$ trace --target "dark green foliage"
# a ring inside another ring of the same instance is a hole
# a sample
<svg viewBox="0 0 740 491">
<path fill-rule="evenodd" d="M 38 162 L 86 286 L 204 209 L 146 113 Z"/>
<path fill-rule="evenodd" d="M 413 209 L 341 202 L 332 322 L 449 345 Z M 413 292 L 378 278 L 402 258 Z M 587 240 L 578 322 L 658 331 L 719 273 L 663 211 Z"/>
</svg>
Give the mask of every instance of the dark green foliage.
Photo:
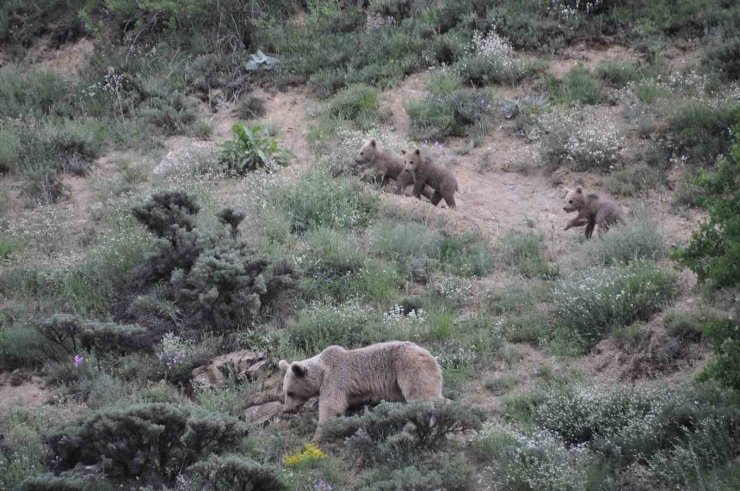
<svg viewBox="0 0 740 491">
<path fill-rule="evenodd" d="M 99 465 L 108 476 L 123 478 L 138 478 L 153 483 L 163 483 L 172 482 L 180 472 L 203 456 L 237 449 L 248 432 L 246 425 L 233 418 L 199 413 L 185 406 L 154 403 L 137 405 L 122 409 L 109 409 L 100 411 L 51 435 L 46 441 L 54 454 L 53 464 L 57 471 L 71 469 L 79 463 L 86 465 Z"/>
<path fill-rule="evenodd" d="M 326 111 L 327 115 L 333 118 L 353 121 L 356 125 L 358 129 L 366 130 L 378 124 L 380 117 L 379 111 L 378 90 L 364 84 L 355 84 L 347 87 L 339 92 L 328 101 Z"/>
<path fill-rule="evenodd" d="M 237 327 L 249 325 L 256 317 L 263 307 L 263 300 L 278 295 L 276 289 L 282 290 L 298 286 L 295 271 L 284 271 L 280 277 L 271 277 L 268 270 L 269 264 L 268 260 L 258 255 L 242 242 L 223 245 L 204 251 L 198 258 L 189 272 L 175 269 L 170 280 L 178 302 L 190 312 L 190 322 L 195 325 L 203 325 L 210 326 L 218 330 L 232 330 Z"/>
<path fill-rule="evenodd" d="M 113 323 L 84 322 L 76 316 L 61 314 L 57 314 L 38 323 L 36 327 L 40 334 L 58 347 L 71 354 L 76 354 L 83 350 L 94 350 L 98 353 L 106 353 L 115 352 L 120 354 L 151 349 L 153 339 L 151 333 L 146 328 L 136 325 L 121 325 Z"/>
<path fill-rule="evenodd" d="M 237 175 L 243 175 L 249 172 L 258 170 L 273 171 L 288 164 L 292 156 L 291 152 L 280 146 L 276 138 L 272 137 L 267 130 L 258 125 L 248 127 L 241 123 L 236 123 L 232 128 L 233 140 L 222 143 L 221 148 L 220 162 L 231 172 Z"/>
<path fill-rule="evenodd" d="M 452 491 L 462 491 L 473 489 L 472 482 L 472 470 L 465 460 L 461 455 L 452 456 L 451 453 L 439 453 L 420 464 L 397 468 L 382 468 L 364 473 L 365 486 L 359 489 L 363 491 L 423 491 L 433 489 L 442 489 Z"/>
<path fill-rule="evenodd" d="M 245 217 L 245 213 L 241 211 L 237 211 L 231 208 L 223 208 L 217 215 L 219 222 L 230 227 L 230 234 L 232 239 L 236 239 L 238 232 L 238 228 L 239 224 L 243 221 Z"/>
<path fill-rule="evenodd" d="M 701 377 L 715 379 L 724 385 L 740 390 L 740 327 L 735 320 L 727 319 L 712 319 L 703 326 L 703 334 L 710 341 L 714 354 Z"/>
<path fill-rule="evenodd" d="M 22 491 L 83 491 L 90 488 L 91 483 L 87 482 L 81 478 L 73 477 L 58 477 L 51 474 L 45 474 L 25 480 L 21 486 Z"/>
<path fill-rule="evenodd" d="M 491 113 L 491 105 L 486 96 L 482 94 L 468 92 L 461 90 L 456 90 L 448 94 L 430 95 L 421 100 L 409 102 L 406 106 L 411 122 L 410 137 L 418 141 L 444 141 L 447 137 L 481 134 L 487 127 Z"/>
<path fill-rule="evenodd" d="M 703 61 L 703 64 L 718 74 L 719 77 L 725 80 L 732 81 L 740 79 L 740 37 L 734 32 L 734 37 L 724 40 L 719 44 L 708 49 Z"/>
<path fill-rule="evenodd" d="M 17 0 L 6 0 L 0 7 L 0 42 L 6 45 L 16 54 L 21 54 L 25 48 L 29 47 L 35 37 L 45 34 L 50 34 L 49 47 L 57 48 L 66 42 L 73 41 L 85 34 L 85 29 L 77 15 L 78 10 L 85 4 L 87 0 L 35 0 L 31 1 Z"/>
<path fill-rule="evenodd" d="M 236 455 L 227 455 L 225 456 L 212 456 L 206 460 L 192 465 L 189 469 L 195 476 L 201 488 L 207 491 L 279 491 L 287 488 L 281 481 L 277 473 L 276 469 Z"/>
<path fill-rule="evenodd" d="M 696 181 L 697 185 L 703 193 L 700 203 L 708 210 L 710 217 L 709 221 L 702 223 L 698 232 L 693 235 L 690 243 L 687 247 L 676 252 L 675 256 L 698 275 L 699 280 L 715 288 L 740 286 L 740 141 L 733 145 L 729 156 L 720 160 L 713 171 L 701 171 Z M 736 132 L 740 127 L 736 125 Z"/>
<path fill-rule="evenodd" d="M 336 418 L 328 422 L 322 429 L 324 436 L 332 440 L 345 439 L 346 449 L 353 456 L 360 459 L 368 466 L 384 465 L 403 466 L 423 457 L 425 453 L 439 450 L 446 442 L 446 436 L 479 429 L 481 424 L 481 415 L 476 411 L 455 403 L 432 403 L 414 402 L 412 403 L 383 403 L 359 416 Z"/>
<path fill-rule="evenodd" d="M 193 196 L 182 192 L 161 191 L 153 194 L 146 204 L 133 208 L 133 216 L 156 236 L 161 238 L 174 239 L 179 228 L 190 232 L 194 226 L 194 215 L 198 213 L 200 209 Z"/>
<path fill-rule="evenodd" d="M 729 153 L 732 140 L 732 128 L 740 122 L 740 104 L 731 102 L 717 106 L 712 105 L 699 101 L 692 101 L 676 108 L 673 112 L 667 132 L 675 153 L 686 157 L 686 164 L 697 167 L 707 167 L 714 164 L 719 155 L 725 155 Z"/>
</svg>

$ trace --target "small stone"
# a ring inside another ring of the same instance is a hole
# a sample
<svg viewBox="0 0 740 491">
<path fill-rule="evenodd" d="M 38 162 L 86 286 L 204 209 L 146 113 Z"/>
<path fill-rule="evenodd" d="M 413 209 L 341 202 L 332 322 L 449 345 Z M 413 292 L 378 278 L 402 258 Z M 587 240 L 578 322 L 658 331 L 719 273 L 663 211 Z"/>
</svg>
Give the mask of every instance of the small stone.
<svg viewBox="0 0 740 491">
<path fill-rule="evenodd" d="M 245 417 L 248 422 L 254 425 L 258 426 L 265 423 L 282 412 L 282 405 L 278 400 L 264 404 L 250 407 L 245 410 Z"/>
</svg>

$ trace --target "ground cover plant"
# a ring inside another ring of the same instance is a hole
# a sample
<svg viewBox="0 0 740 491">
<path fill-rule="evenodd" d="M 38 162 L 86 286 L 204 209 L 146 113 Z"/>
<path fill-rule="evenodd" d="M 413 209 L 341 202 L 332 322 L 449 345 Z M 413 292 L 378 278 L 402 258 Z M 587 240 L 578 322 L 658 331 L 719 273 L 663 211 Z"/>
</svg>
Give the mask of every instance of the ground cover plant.
<svg viewBox="0 0 740 491">
<path fill-rule="evenodd" d="M 8 0 L 0 5 L 0 489 L 167 489 L 408 490 L 737 489 L 740 485 L 737 241 L 738 6 L 725 0 L 656 1 L 339 1 Z M 282 412 L 279 360 L 304 360 L 335 344 L 350 349 L 390 340 L 415 342 L 433 354 L 443 373 L 445 402 L 381 403 L 364 399 L 327 423 L 320 441 L 310 442 L 317 428 L 318 405 L 309 400 L 297 414 Z M 455 210 L 397 192 L 354 157 L 370 138 L 392 154 L 417 147 L 456 174 L 459 200 Z M 615 199 L 626 220 L 598 237 L 566 232 L 561 188 L 579 186 Z"/>
</svg>

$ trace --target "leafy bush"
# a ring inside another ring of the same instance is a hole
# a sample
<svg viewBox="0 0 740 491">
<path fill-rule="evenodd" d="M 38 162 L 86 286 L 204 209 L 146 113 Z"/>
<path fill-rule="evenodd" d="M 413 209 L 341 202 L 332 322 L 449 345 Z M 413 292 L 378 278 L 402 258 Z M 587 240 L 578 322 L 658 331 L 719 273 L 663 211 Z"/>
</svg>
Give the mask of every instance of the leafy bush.
<svg viewBox="0 0 740 491">
<path fill-rule="evenodd" d="M 574 337 L 583 349 L 588 349 L 601 339 L 603 335 L 616 328 L 627 326 L 637 320 L 646 320 L 674 297 L 676 293 L 676 276 L 671 272 L 660 269 L 653 261 L 640 260 L 624 265 L 620 265 L 603 268 L 592 268 L 577 272 L 570 277 L 559 281 L 552 293 L 554 306 L 556 310 L 556 336 Z"/>
<path fill-rule="evenodd" d="M 733 102 L 722 102 L 715 104 L 708 103 L 700 100 L 694 100 L 678 106 L 674 109 L 669 121 L 667 132 L 674 154 L 679 155 L 688 165 L 698 167 L 707 167 L 715 163 L 718 157 L 729 153 L 732 140 L 732 127 L 740 123 L 740 104 Z"/>
<path fill-rule="evenodd" d="M 458 90 L 446 94 L 430 95 L 420 100 L 411 101 L 406 104 L 406 109 L 411 121 L 409 137 L 418 141 L 443 141 L 450 136 L 480 135 L 487 128 L 490 117 L 491 104 L 485 95 Z"/>
<path fill-rule="evenodd" d="M 172 275 L 170 281 L 175 293 L 178 303 L 191 313 L 189 323 L 208 326 L 220 331 L 233 330 L 238 327 L 249 325 L 272 298 L 276 297 L 279 293 L 297 286 L 297 273 L 287 264 L 282 265 L 279 271 L 269 271 L 269 261 L 258 255 L 243 243 L 228 243 L 204 251 L 200 254 L 189 271 L 175 270 Z"/>
<path fill-rule="evenodd" d="M 251 460 L 235 455 L 219 456 L 215 455 L 193 465 L 188 469 L 196 478 L 199 486 L 208 491 L 229 491 L 234 490 L 245 491 L 254 490 L 277 491 L 286 489 L 275 469 L 269 466 L 260 464 Z"/>
<path fill-rule="evenodd" d="M 703 334 L 710 341 L 714 354 L 702 375 L 706 378 L 712 378 L 727 386 L 740 390 L 740 330 L 736 322 L 730 319 L 711 319 L 704 325 Z"/>
<path fill-rule="evenodd" d="M 394 469 L 379 468 L 363 474 L 365 486 L 361 487 L 361 491 L 413 491 L 429 489 L 443 489 L 453 491 L 462 491 L 471 489 L 472 483 L 472 470 L 462 455 L 454 456 L 445 453 L 441 453 L 421 464 Z"/>
<path fill-rule="evenodd" d="M 376 212 L 379 198 L 367 192 L 354 183 L 333 180 L 325 168 L 319 168 L 303 174 L 298 180 L 283 185 L 271 191 L 267 202 L 288 217 L 292 231 L 300 233 L 321 226 L 344 228 L 365 227 Z"/>
<path fill-rule="evenodd" d="M 379 110 L 378 93 L 377 89 L 364 84 L 355 84 L 347 87 L 339 92 L 327 101 L 326 109 L 326 113 L 329 117 L 344 120 L 348 120 L 353 121 L 359 130 L 367 130 L 377 125 L 380 117 Z"/>
<path fill-rule="evenodd" d="M 241 123 L 237 123 L 231 128 L 235 139 L 222 143 L 220 162 L 231 172 L 237 175 L 243 175 L 249 172 L 259 170 L 273 171 L 288 164 L 293 155 L 288 150 L 279 146 L 277 139 L 273 138 L 264 128 L 258 125 L 248 127 Z"/>
<path fill-rule="evenodd" d="M 711 70 L 719 75 L 719 77 L 725 80 L 731 81 L 740 79 L 740 39 L 736 36 L 727 39 L 708 49 L 702 62 L 706 66 Z"/>
<path fill-rule="evenodd" d="M 513 268 L 525 277 L 530 278 L 534 277 L 549 278 L 555 277 L 559 274 L 557 266 L 545 259 L 545 248 L 542 234 L 528 233 L 522 233 L 511 231 L 501 238 L 499 247 L 500 253 L 500 260 L 508 266 Z"/>
<path fill-rule="evenodd" d="M 247 433 L 247 426 L 235 419 L 199 413 L 185 406 L 154 403 L 137 405 L 122 409 L 108 409 L 97 412 L 51 435 L 47 441 L 55 457 L 54 466 L 57 471 L 71 469 L 79 463 L 87 465 L 100 465 L 107 475 L 114 477 L 141 478 L 153 483 L 162 482 L 172 482 L 181 471 L 203 456 L 237 449 Z"/>
<path fill-rule="evenodd" d="M 699 201 L 708 210 L 710 217 L 709 221 L 702 223 L 698 232 L 693 235 L 690 243 L 687 247 L 676 252 L 675 256 L 698 275 L 699 280 L 715 288 L 736 286 L 740 284 L 740 176 L 740 142 L 733 144 L 730 156 L 720 160 L 714 171 L 704 171 L 700 173 L 696 183 L 705 195 Z"/>
<path fill-rule="evenodd" d="M 413 403 L 383 403 L 359 416 L 336 418 L 326 423 L 322 429 L 324 436 L 332 440 L 345 439 L 346 449 L 353 457 L 362 459 L 365 465 L 374 466 L 391 464 L 398 467 L 411 463 L 420 458 L 426 453 L 440 449 L 445 443 L 448 435 L 479 429 L 481 425 L 481 417 L 479 413 L 459 404 L 411 402 Z"/>
</svg>

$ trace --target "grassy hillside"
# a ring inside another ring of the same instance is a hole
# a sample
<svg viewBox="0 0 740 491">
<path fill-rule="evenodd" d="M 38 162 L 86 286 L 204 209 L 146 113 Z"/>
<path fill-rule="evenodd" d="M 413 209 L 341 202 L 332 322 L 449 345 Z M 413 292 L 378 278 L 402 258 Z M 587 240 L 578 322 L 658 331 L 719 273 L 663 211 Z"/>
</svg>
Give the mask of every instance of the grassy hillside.
<svg viewBox="0 0 740 491">
<path fill-rule="evenodd" d="M 740 98 L 740 6 L 725 0 L 478 1 L 390 0 L 353 1 L 139 0 L 11 0 L 0 5 L 0 489 L 172 489 L 421 490 L 732 489 L 740 486 L 740 359 L 738 353 Z M 383 403 L 333 420 L 318 447 L 309 444 L 318 420 L 315 400 L 297 414 L 280 414 L 278 361 L 307 359 L 334 343 L 349 349 L 389 340 L 412 340 L 432 352 L 443 369 L 445 405 Z M 382 188 L 378 174 L 356 163 L 354 157 L 369 137 L 393 152 L 418 148 L 454 173 L 460 186 L 454 210 Z M 613 198 L 624 210 L 625 222 L 588 241 L 580 228 L 563 230 L 569 219 L 562 202 L 566 185 Z"/>
</svg>

